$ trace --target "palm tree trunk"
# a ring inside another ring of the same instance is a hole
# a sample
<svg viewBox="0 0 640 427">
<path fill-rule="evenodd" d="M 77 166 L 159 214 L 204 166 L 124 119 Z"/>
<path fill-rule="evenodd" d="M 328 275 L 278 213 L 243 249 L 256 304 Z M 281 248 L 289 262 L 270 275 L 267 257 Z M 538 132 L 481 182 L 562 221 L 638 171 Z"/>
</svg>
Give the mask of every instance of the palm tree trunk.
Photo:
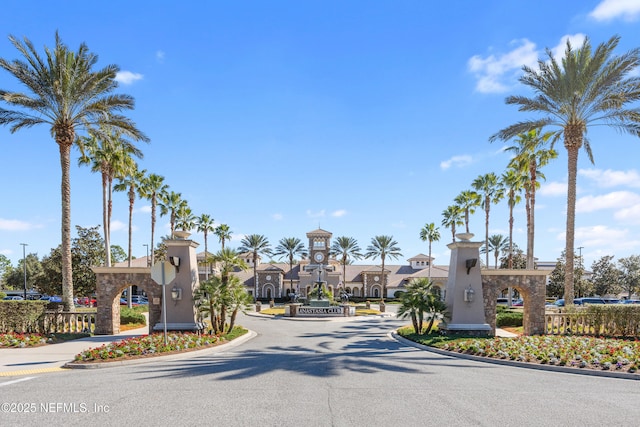
<svg viewBox="0 0 640 427">
<path fill-rule="evenodd" d="M 103 219 L 103 233 L 104 237 L 105 257 L 105 266 L 109 267 L 111 266 L 109 248 L 109 235 L 108 212 L 107 184 L 108 181 L 106 173 L 103 172 L 101 175 L 102 179 L 102 185 Z"/>
<path fill-rule="evenodd" d="M 154 238 L 156 218 L 156 212 L 157 202 L 155 194 L 153 194 L 151 200 L 152 208 L 151 217 L 151 266 L 155 265 L 154 264 L 155 257 L 154 255 L 155 251 L 154 244 Z"/>
<path fill-rule="evenodd" d="M 382 264 L 381 277 L 383 288 L 383 292 L 381 300 L 384 302 L 384 301 L 386 294 L 386 282 L 384 272 L 385 258 L 386 257 L 382 256 Z"/>
<path fill-rule="evenodd" d="M 70 311 L 74 308 L 73 293 L 72 261 L 71 244 L 71 206 L 70 183 L 70 154 L 71 144 L 67 144 L 61 141 L 57 141 L 59 145 L 61 168 L 62 175 L 61 182 L 61 206 L 62 204 L 61 233 L 62 265 L 62 298 L 63 306 L 65 311 Z"/>
<path fill-rule="evenodd" d="M 132 258 L 132 217 L 135 200 L 135 190 L 133 186 L 130 186 L 129 193 L 129 207 L 128 230 L 128 267 L 131 268 Z M 132 286 L 129 286 L 127 296 L 127 307 L 132 309 Z"/>
<path fill-rule="evenodd" d="M 530 247 L 531 233 L 531 206 L 530 202 L 531 196 L 530 189 L 525 189 L 525 203 L 527 222 L 527 242 L 526 265 L 526 269 L 533 269 L 533 254 L 529 251 Z"/>
<path fill-rule="evenodd" d="M 574 297 L 574 255 L 575 233 L 576 184 L 577 180 L 577 168 L 578 152 L 582 142 L 581 133 L 578 135 L 573 134 L 568 127 L 565 131 L 565 145 L 568 155 L 568 175 L 567 198 L 566 242 L 566 246 L 565 251 L 566 255 L 565 272 L 565 291 L 564 293 L 565 305 L 572 305 Z M 572 129 L 575 133 L 579 133 L 576 130 Z"/>
<path fill-rule="evenodd" d="M 230 318 L 230 322 L 229 325 L 228 332 L 231 332 L 233 329 L 235 325 L 235 321 L 239 310 L 237 306 L 233 311 Z"/>
<path fill-rule="evenodd" d="M 432 243 L 431 239 L 429 239 L 429 257 L 428 274 L 428 278 L 430 282 L 431 280 L 431 261 L 432 247 L 431 243 Z"/>
<path fill-rule="evenodd" d="M 528 254 L 527 265 L 527 269 L 534 269 L 534 258 L 535 260 L 534 251 L 535 227 L 535 204 L 536 186 L 537 182 L 536 173 L 537 165 L 535 160 L 530 168 L 531 183 L 530 206 L 530 226 L 528 230 L 530 235 L 527 241 L 527 252 L 530 256 Z"/>
<path fill-rule="evenodd" d="M 111 266 L 112 262 L 111 258 L 110 241 L 110 233 L 111 227 L 110 229 L 112 214 L 112 208 L 113 180 L 111 177 L 107 177 L 108 181 L 107 186 L 107 228 L 108 226 L 107 233 L 107 239 L 104 240 L 107 246 L 107 266 Z"/>
<path fill-rule="evenodd" d="M 208 248 L 207 231 L 205 227 L 204 234 L 205 254 L 205 280 L 208 280 L 209 271 L 208 254 Z"/>
<path fill-rule="evenodd" d="M 253 258 L 254 281 L 254 293 L 255 291 L 254 297 L 254 301 L 257 301 L 258 295 L 258 290 L 257 269 L 257 252 L 254 251 Z"/>
<path fill-rule="evenodd" d="M 513 209 L 515 201 L 514 198 L 513 191 L 511 191 L 509 201 L 509 247 L 508 266 L 509 270 L 513 268 L 513 226 L 514 224 Z"/>
<path fill-rule="evenodd" d="M 489 250 L 488 252 L 489 247 L 488 243 L 489 235 L 489 227 L 490 205 L 490 197 L 486 197 L 485 200 L 485 214 L 486 212 L 485 221 L 485 242 L 486 254 L 485 252 L 486 260 L 486 265 L 488 269 L 489 267 Z"/>
</svg>

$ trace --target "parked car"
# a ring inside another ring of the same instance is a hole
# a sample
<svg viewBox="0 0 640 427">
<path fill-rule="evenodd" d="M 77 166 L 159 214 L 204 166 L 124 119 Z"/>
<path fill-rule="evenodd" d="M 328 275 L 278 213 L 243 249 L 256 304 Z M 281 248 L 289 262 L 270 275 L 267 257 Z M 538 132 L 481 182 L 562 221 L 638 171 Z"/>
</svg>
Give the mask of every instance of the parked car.
<svg viewBox="0 0 640 427">
<path fill-rule="evenodd" d="M 512 302 L 512 306 L 515 307 L 522 307 L 524 304 L 522 299 L 518 299 L 520 300 L 515 300 Z"/>
<path fill-rule="evenodd" d="M 122 297 L 121 299 L 120 297 L 120 305 L 126 306 L 128 305 L 128 301 L 126 297 Z M 132 301 L 132 306 L 138 306 L 139 304 L 135 302 Z"/>
<path fill-rule="evenodd" d="M 596 304 L 606 304 L 605 300 L 599 297 L 583 297 L 585 298 L 580 298 L 574 299 L 574 303 L 575 305 Z"/>
<path fill-rule="evenodd" d="M 4 300 L 24 300 L 24 298 L 20 296 L 7 296 L 2 299 Z"/>
<path fill-rule="evenodd" d="M 79 297 L 77 302 L 79 305 L 95 307 L 97 306 L 97 301 L 95 297 Z"/>
<path fill-rule="evenodd" d="M 138 305 L 147 305 L 148 303 L 148 299 L 145 297 L 141 295 L 132 295 L 132 303 L 134 303 Z"/>
<path fill-rule="evenodd" d="M 625 304 L 640 304 L 640 300 L 630 299 L 626 299 L 621 301 L 620 302 L 620 303 Z"/>
</svg>

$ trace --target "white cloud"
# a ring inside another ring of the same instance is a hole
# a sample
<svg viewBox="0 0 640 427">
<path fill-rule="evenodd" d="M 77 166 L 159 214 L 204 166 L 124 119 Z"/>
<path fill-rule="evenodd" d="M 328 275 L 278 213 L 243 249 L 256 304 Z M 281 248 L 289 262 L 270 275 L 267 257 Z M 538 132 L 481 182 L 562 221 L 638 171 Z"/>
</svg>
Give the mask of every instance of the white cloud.
<svg viewBox="0 0 640 427">
<path fill-rule="evenodd" d="M 0 230 L 9 231 L 25 231 L 38 228 L 42 228 L 42 225 L 36 224 L 32 224 L 24 221 L 18 220 L 13 220 L 0 218 Z"/>
<path fill-rule="evenodd" d="M 138 80 L 141 80 L 143 77 L 143 75 L 138 73 L 134 73 L 129 71 L 121 71 L 116 74 L 115 80 L 125 85 L 129 85 Z"/>
<path fill-rule="evenodd" d="M 136 212 L 147 213 L 151 213 L 151 206 L 149 205 L 145 205 L 147 206 L 143 206 L 138 209 L 136 209 Z"/>
<path fill-rule="evenodd" d="M 587 196 L 579 198 L 576 202 L 576 212 L 591 212 L 604 209 L 618 209 L 640 204 L 640 195 L 632 192 L 624 191 L 618 191 L 606 194 L 594 196 Z"/>
<path fill-rule="evenodd" d="M 640 203 L 621 209 L 615 212 L 614 217 L 617 221 L 623 222 L 631 224 L 640 224 Z"/>
<path fill-rule="evenodd" d="M 5 255 L 10 255 L 14 252 L 12 250 L 8 249 L 2 249 L 4 250 L 0 250 L 0 254 Z"/>
<path fill-rule="evenodd" d="M 155 56 L 156 56 L 156 60 L 160 63 L 163 63 L 165 58 L 165 52 L 161 50 L 157 50 Z"/>
<path fill-rule="evenodd" d="M 617 18 L 621 18 L 624 20 L 629 22 L 637 20 L 640 16 L 640 2 L 637 0 L 604 0 L 598 4 L 594 10 L 588 15 L 598 21 L 610 21 Z"/>
<path fill-rule="evenodd" d="M 546 196 L 566 196 L 567 192 L 567 184 L 560 182 L 543 182 L 540 188 L 536 194 Z"/>
<path fill-rule="evenodd" d="M 470 155 L 462 155 L 460 156 L 454 156 L 447 160 L 440 162 L 440 166 L 442 170 L 446 170 L 453 166 L 458 167 L 464 167 L 472 163 L 474 161 Z"/>
<path fill-rule="evenodd" d="M 311 210 L 307 210 L 306 213 L 308 217 L 313 218 L 324 217 L 325 215 L 325 210 L 323 209 L 317 212 L 312 212 Z"/>
<path fill-rule="evenodd" d="M 525 39 L 513 40 L 510 44 L 515 47 L 509 52 L 497 54 L 492 54 L 484 58 L 479 55 L 475 55 L 468 60 L 468 69 L 477 77 L 476 91 L 483 93 L 498 93 L 507 91 L 515 82 L 516 77 L 519 73 L 523 65 L 534 67 L 538 59 L 538 54 L 535 43 Z"/>
<path fill-rule="evenodd" d="M 611 242 L 621 242 L 628 238 L 629 233 L 629 229 L 614 229 L 604 225 L 595 225 L 597 226 L 579 227 L 575 228 L 575 241 L 580 243 L 581 246 L 588 247 L 598 247 L 611 246 Z M 557 240 L 566 241 L 566 236 L 564 231 L 557 235 Z"/>
<path fill-rule="evenodd" d="M 112 221 L 110 225 L 111 227 L 111 231 L 117 231 L 124 230 L 128 230 L 128 225 L 120 221 L 116 220 L 114 221 Z"/>
<path fill-rule="evenodd" d="M 245 234 L 232 234 L 229 240 L 232 241 L 240 241 L 244 239 L 244 238 L 248 236 Z"/>
<path fill-rule="evenodd" d="M 343 209 L 342 209 L 332 212 L 331 215 L 333 217 L 342 217 L 346 215 L 347 213 L 347 211 Z"/>
<path fill-rule="evenodd" d="M 274 213 L 276 214 L 272 214 L 272 219 L 277 220 L 275 221 L 279 221 L 283 219 L 283 215 L 279 213 Z"/>
<path fill-rule="evenodd" d="M 606 170 L 594 169 L 582 169 L 578 171 L 579 175 L 591 180 L 599 187 L 603 188 L 607 188 L 619 186 L 640 187 L 640 175 L 636 170 L 622 171 L 615 171 L 610 169 Z"/>
</svg>

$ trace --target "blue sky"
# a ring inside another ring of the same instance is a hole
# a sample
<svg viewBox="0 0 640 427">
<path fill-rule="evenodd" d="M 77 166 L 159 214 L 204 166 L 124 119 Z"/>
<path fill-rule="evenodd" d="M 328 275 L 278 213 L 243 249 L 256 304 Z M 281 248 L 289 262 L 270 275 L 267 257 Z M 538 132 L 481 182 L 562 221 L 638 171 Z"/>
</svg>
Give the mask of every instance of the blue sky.
<svg viewBox="0 0 640 427">
<path fill-rule="evenodd" d="M 640 5 L 637 0 L 511 1 L 335 1 L 153 2 L 114 1 L 104 4 L 75 1 L 41 2 L 36 9 L 21 0 L 4 1 L 0 58 L 16 59 L 19 55 L 6 36 L 28 37 L 38 48 L 53 46 L 55 30 L 74 51 L 82 41 L 100 57 L 99 65 L 116 64 L 121 68 L 119 92 L 134 96 L 137 108 L 128 114 L 152 141 L 142 146 L 141 168 L 162 175 L 172 191 L 180 192 L 196 215 L 206 213 L 231 227 L 234 247 L 245 234 L 265 234 L 274 247 L 282 237 L 298 237 L 307 243 L 305 233 L 317 228 L 356 238 L 363 250 L 376 234 L 394 235 L 406 259 L 429 251 L 419 237 L 420 228 L 430 221 L 440 225 L 443 210 L 482 173 L 503 173 L 509 160 L 501 142 L 489 143 L 488 136 L 526 116 L 503 102 L 510 94 L 531 94 L 516 81 L 524 64 L 534 65 L 546 48 L 561 51 L 567 38 L 579 42 L 586 35 L 596 44 L 620 34 L 619 54 L 639 45 Z M 603 255 L 627 256 L 640 253 L 640 140 L 600 126 L 589 130 L 596 165 L 591 165 L 583 151 L 579 160 L 576 242 L 588 264 Z M 16 263 L 22 256 L 21 243 L 28 243 L 27 252 L 44 256 L 60 243 L 60 167 L 57 147 L 45 127 L 12 133 L 0 127 L 2 199 L 0 206 L 0 252 Z M 563 250 L 566 206 L 566 151 L 559 145 L 559 158 L 543 170 L 547 178 L 538 194 L 536 217 L 536 257 L 553 262 Z M 72 224 L 87 227 L 101 224 L 101 177 L 76 164 L 76 151 L 72 165 Z M 137 200 L 134 217 L 133 256 L 144 256 L 150 239 L 150 203 Z M 126 248 L 128 203 L 124 193 L 115 193 L 111 242 Z M 508 208 L 505 202 L 491 207 L 490 234 L 508 234 Z M 449 263 L 450 231 L 441 227 L 441 240 L 432 244 L 436 265 Z M 516 208 L 515 243 L 526 248 L 526 226 L 523 203 Z M 469 223 L 476 240 L 484 240 L 484 213 L 478 209 Z M 20 89 L 7 73 L 0 69 L 0 88 Z M 161 217 L 155 240 L 168 233 L 168 217 Z M 220 244 L 211 237 L 210 250 L 217 250 Z M 202 244 L 202 235 L 192 236 Z"/>
</svg>

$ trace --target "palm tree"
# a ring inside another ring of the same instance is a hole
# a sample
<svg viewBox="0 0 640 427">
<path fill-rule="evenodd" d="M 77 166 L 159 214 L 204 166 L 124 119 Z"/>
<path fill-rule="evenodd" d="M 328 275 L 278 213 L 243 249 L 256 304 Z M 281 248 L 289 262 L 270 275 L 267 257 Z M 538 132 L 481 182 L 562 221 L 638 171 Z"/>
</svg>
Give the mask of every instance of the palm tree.
<svg viewBox="0 0 640 427">
<path fill-rule="evenodd" d="M 240 252 L 252 252 L 253 258 L 252 256 L 254 275 L 254 300 L 258 299 L 258 290 L 257 267 L 258 258 L 259 254 L 271 255 L 270 244 L 265 236 L 256 234 L 251 234 L 241 240 L 241 246 L 239 249 Z"/>
<path fill-rule="evenodd" d="M 140 196 L 151 201 L 151 264 L 153 267 L 155 259 L 154 238 L 156 219 L 156 213 L 158 198 L 162 194 L 168 189 L 168 185 L 164 184 L 164 177 L 156 174 L 150 174 L 143 179 L 140 186 L 138 188 Z"/>
<path fill-rule="evenodd" d="M 187 205 L 186 200 L 182 200 L 181 193 L 177 193 L 173 191 L 169 192 L 164 192 L 160 193 L 159 201 L 160 211 L 160 216 L 170 215 L 170 234 L 172 239 L 174 234 L 177 216 L 177 214 L 180 208 Z"/>
<path fill-rule="evenodd" d="M 456 236 L 456 227 L 464 224 L 462 215 L 462 211 L 459 206 L 455 205 L 451 205 L 446 208 L 442 213 L 443 219 L 441 225 L 447 228 L 451 227 L 452 237 L 452 242 L 456 241 L 455 234 Z"/>
<path fill-rule="evenodd" d="M 489 237 L 488 241 L 488 245 L 482 247 L 480 251 L 482 253 L 489 254 L 487 253 L 493 252 L 495 260 L 494 268 L 497 269 L 498 267 L 498 260 L 500 253 L 504 252 L 508 252 L 509 248 L 509 240 L 501 234 L 494 234 Z M 489 266 L 487 263 L 487 267 Z"/>
<path fill-rule="evenodd" d="M 289 270 L 290 280 L 290 288 L 293 292 L 293 273 L 292 273 L 294 258 L 297 254 L 298 255 L 305 257 L 307 256 L 307 252 L 304 245 L 299 238 L 292 237 L 288 238 L 282 238 L 279 242 L 275 249 L 274 256 L 287 256 L 289 262 L 290 272 Z"/>
<path fill-rule="evenodd" d="M 186 231 L 190 231 L 197 226 L 196 225 L 197 217 L 193 214 L 192 209 L 188 206 L 186 201 L 184 201 L 179 207 L 176 213 L 176 222 L 175 226 L 180 229 Z"/>
<path fill-rule="evenodd" d="M 133 211 L 136 195 L 136 190 L 143 180 L 146 173 L 146 170 L 139 171 L 136 162 L 130 162 L 126 171 L 122 176 L 118 177 L 119 182 L 114 187 L 114 191 L 128 191 L 129 206 L 128 225 L 128 266 L 130 269 L 132 262 L 132 223 Z M 129 286 L 127 295 L 128 297 L 127 302 L 128 308 L 132 308 L 132 286 Z"/>
<path fill-rule="evenodd" d="M 131 156 L 142 158 L 142 152 L 132 144 L 121 137 L 120 132 L 103 131 L 108 137 L 100 140 L 96 136 L 84 137 L 80 145 L 81 155 L 78 160 L 79 165 L 91 165 L 91 172 L 100 172 L 102 180 L 103 212 L 103 226 L 106 266 L 111 267 L 110 230 L 110 225 L 112 214 L 112 205 L 113 183 L 115 178 L 122 177 L 134 162 Z"/>
<path fill-rule="evenodd" d="M 510 167 L 505 171 L 501 177 L 502 184 L 505 188 L 507 192 L 507 198 L 509 209 L 509 236 L 508 259 L 508 269 L 513 269 L 513 226 L 514 222 L 513 211 L 515 205 L 521 201 L 520 193 L 522 189 L 522 173 L 512 167 Z"/>
<path fill-rule="evenodd" d="M 432 259 L 431 255 L 432 241 L 439 241 L 441 236 L 439 230 L 434 223 L 427 223 L 420 231 L 420 240 L 429 242 L 428 257 L 429 255 L 428 277 L 430 281 L 431 277 L 431 263 L 432 265 L 431 259 Z"/>
<path fill-rule="evenodd" d="M 134 122 L 119 112 L 134 109 L 134 99 L 127 95 L 112 93 L 118 86 L 115 78 L 119 68 L 115 65 L 109 65 L 97 71 L 93 69 L 98 60 L 98 56 L 90 52 L 83 42 L 76 52 L 69 50 L 56 31 L 54 50 L 45 48 L 46 59 L 42 58 L 27 37 L 21 41 L 10 35 L 9 39 L 24 59 L 10 61 L 0 58 L 0 67 L 6 70 L 32 93 L 23 93 L 0 89 L 0 99 L 14 109 L 0 108 L 0 125 L 10 125 L 10 133 L 41 124 L 49 125 L 51 134 L 59 148 L 61 169 L 61 219 L 62 289 L 64 309 L 68 311 L 74 308 L 71 243 L 70 150 L 78 140 L 77 133 L 83 130 L 89 134 L 100 136 L 100 125 L 120 131 L 127 137 L 135 141 L 148 141 L 147 137 L 137 128 Z"/>
<path fill-rule="evenodd" d="M 423 333 L 429 334 L 437 317 L 445 316 L 446 305 L 438 296 L 434 291 L 433 284 L 429 279 L 423 278 L 413 278 L 406 287 L 406 291 L 401 293 L 400 300 L 401 304 L 397 312 L 398 317 L 403 318 L 410 317 L 416 334 L 422 334 L 425 314 L 429 316 L 429 323 Z"/>
<path fill-rule="evenodd" d="M 214 219 L 209 215 L 205 214 L 201 214 L 201 216 L 196 219 L 196 223 L 197 231 L 204 233 L 205 259 L 205 280 L 208 280 L 209 268 L 208 262 L 207 260 L 209 256 L 208 249 L 208 233 L 215 231 L 214 223 Z"/>
<path fill-rule="evenodd" d="M 115 191 L 128 191 L 129 207 L 128 232 L 128 267 L 131 267 L 132 255 L 132 218 L 137 189 L 142 182 L 146 173 L 146 170 L 139 171 L 136 163 L 132 163 L 124 175 L 118 178 L 119 182 L 114 187 Z"/>
<path fill-rule="evenodd" d="M 363 257 L 361 250 L 355 238 L 344 236 L 339 236 L 333 242 L 330 251 L 331 255 L 340 258 L 339 261 L 343 268 L 343 285 L 346 289 L 347 280 L 346 273 L 346 265 L 350 264 L 353 260 L 357 260 Z"/>
<path fill-rule="evenodd" d="M 482 202 L 482 206 L 485 211 L 485 246 L 488 246 L 489 234 L 489 227 L 490 207 L 492 203 L 496 204 L 503 198 L 504 194 L 503 189 L 499 180 L 495 173 L 491 172 L 477 177 L 472 183 L 472 187 L 477 191 L 481 193 L 483 197 Z M 489 266 L 489 258 L 487 252 L 486 257 L 486 265 Z"/>
<path fill-rule="evenodd" d="M 547 165 L 551 160 L 557 158 L 557 152 L 552 149 L 545 149 L 544 146 L 552 135 L 548 132 L 541 135 L 539 129 L 533 129 L 526 133 L 519 134 L 515 140 L 516 145 L 508 147 L 504 150 L 516 153 L 508 166 L 521 171 L 522 175 L 526 177 L 523 183 L 523 187 L 525 191 L 527 226 L 527 269 L 534 269 L 534 249 L 535 227 L 535 208 L 536 192 L 540 185 L 538 178 L 545 179 L 544 175 L 540 172 L 540 168 Z"/>
<path fill-rule="evenodd" d="M 454 201 L 460 208 L 464 213 L 464 222 L 466 229 L 466 233 L 469 233 L 469 215 L 475 213 L 475 208 L 481 204 L 481 196 L 474 192 L 469 190 L 465 190 L 460 193 L 454 200 Z"/>
<path fill-rule="evenodd" d="M 386 297 L 387 291 L 387 281 L 384 272 L 385 261 L 387 257 L 394 259 L 402 256 L 397 242 L 393 240 L 393 236 L 379 235 L 372 238 L 371 243 L 367 248 L 364 257 L 368 259 L 380 257 L 382 262 L 381 267 L 381 278 L 383 286 L 383 290 L 382 301 Z M 365 294 L 366 298 L 366 288 L 364 288 Z"/>
<path fill-rule="evenodd" d="M 520 79 L 521 83 L 533 89 L 536 95 L 532 98 L 521 96 L 509 96 L 505 103 L 519 105 L 519 110 L 542 113 L 542 117 L 519 122 L 504 129 L 493 135 L 490 140 L 507 140 L 535 129 L 552 127 L 556 129 L 553 133 L 551 146 L 563 136 L 568 157 L 567 219 L 566 228 L 565 301 L 569 304 L 573 303 L 576 185 L 578 152 L 583 145 L 589 158 L 593 162 L 590 146 L 586 134 L 589 127 L 604 124 L 640 138 L 640 115 L 637 108 L 627 108 L 628 105 L 640 99 L 640 79 L 630 74 L 640 67 L 640 48 L 633 49 L 619 56 L 612 55 L 620 40 L 617 35 L 601 44 L 593 52 L 590 40 L 587 36 L 579 48 L 574 49 L 568 39 L 564 56 L 559 64 L 550 49 L 546 50 L 548 61 L 538 60 L 538 69 L 523 67 L 524 74 Z"/>
<path fill-rule="evenodd" d="M 228 225 L 226 224 L 221 224 L 215 229 L 214 234 L 218 237 L 219 241 L 221 244 L 221 248 L 224 249 L 225 247 L 225 241 L 229 240 L 231 237 L 231 231 Z"/>
</svg>

